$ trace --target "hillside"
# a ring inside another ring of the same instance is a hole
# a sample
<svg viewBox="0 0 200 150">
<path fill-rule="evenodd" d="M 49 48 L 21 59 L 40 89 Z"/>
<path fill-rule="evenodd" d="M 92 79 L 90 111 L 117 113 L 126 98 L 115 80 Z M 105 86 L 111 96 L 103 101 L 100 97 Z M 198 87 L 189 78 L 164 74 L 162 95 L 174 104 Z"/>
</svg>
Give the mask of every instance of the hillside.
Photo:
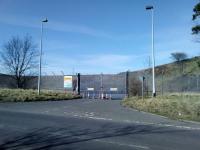
<svg viewBox="0 0 200 150">
<path fill-rule="evenodd" d="M 164 93 L 179 92 L 199 92 L 200 90 L 200 56 L 196 57 L 195 57 L 188 59 L 186 59 L 180 62 L 175 62 L 158 66 L 156 66 L 155 70 L 155 74 L 156 90 L 158 94 Z M 153 69 L 149 68 L 147 69 L 130 72 L 130 86 L 136 86 L 136 84 L 140 84 L 139 89 L 141 88 L 141 83 L 137 83 L 132 80 L 135 80 L 133 77 L 138 79 L 136 80 L 140 80 L 142 79 L 138 77 L 144 76 L 145 78 L 145 91 L 151 93 L 152 81 L 152 70 Z"/>
<path fill-rule="evenodd" d="M 189 75 L 193 76 L 196 75 L 200 75 L 200 56 L 198 56 L 188 59 L 186 59 L 180 62 L 173 62 L 168 64 L 160 65 L 155 67 L 155 74 L 157 77 L 162 76 L 170 77 L 171 76 L 176 77 L 184 75 Z M 132 74 L 142 75 L 151 74 L 152 69 L 151 68 L 147 68 L 149 69 L 145 69 L 136 71 L 129 72 Z"/>
</svg>

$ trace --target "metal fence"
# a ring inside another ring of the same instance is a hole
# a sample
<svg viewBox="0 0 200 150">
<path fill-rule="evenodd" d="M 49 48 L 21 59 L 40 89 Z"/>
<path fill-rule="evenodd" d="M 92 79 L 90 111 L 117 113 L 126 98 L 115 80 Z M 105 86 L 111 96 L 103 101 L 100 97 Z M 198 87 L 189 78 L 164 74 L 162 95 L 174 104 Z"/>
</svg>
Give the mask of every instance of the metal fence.
<svg viewBox="0 0 200 150">
<path fill-rule="evenodd" d="M 72 92 L 78 92 L 78 84 L 80 93 L 83 97 L 91 98 L 112 99 L 121 99 L 125 97 L 127 93 L 126 92 L 126 74 L 98 74 L 96 75 L 80 75 L 79 78 L 79 82 L 81 83 L 78 83 L 78 75 L 73 75 L 72 78 L 73 81 L 72 88 L 67 88 L 69 89 L 64 88 L 64 75 L 60 75 L 42 76 L 41 79 L 41 89 L 46 90 L 65 92 L 69 91 Z M 11 78 L 11 76 L 0 74 L 0 88 L 16 88 L 15 83 L 14 85 L 15 81 Z M 30 76 L 26 77 L 27 81 L 23 88 L 30 89 L 37 89 L 37 82 L 38 78 L 35 76 Z"/>
<path fill-rule="evenodd" d="M 55 76 L 57 75 L 51 76 L 42 76 L 41 81 L 41 89 L 48 90 L 58 91 L 62 92 L 71 91 L 78 92 L 78 86 L 79 85 L 80 94 L 84 97 L 91 98 L 118 99 L 122 99 L 128 95 L 133 96 L 137 95 L 141 97 L 142 93 L 146 96 L 151 96 L 152 90 L 152 78 L 150 73 L 145 75 L 133 73 L 134 72 L 127 72 L 119 74 L 108 74 L 86 75 L 80 75 L 80 82 L 78 85 L 78 75 L 73 75 L 73 87 L 70 89 L 64 89 L 64 75 Z M 169 93 L 176 92 L 180 93 L 181 92 L 200 92 L 200 75 L 190 75 L 168 76 L 161 75 L 156 77 L 156 91 L 158 95 L 163 95 Z M 16 88 L 15 83 L 12 77 L 8 75 L 0 74 L 0 88 Z M 30 89 L 37 89 L 37 77 L 27 77 L 27 83 L 25 84 L 25 88 Z M 144 82 L 142 82 L 142 77 L 144 76 Z"/>
<path fill-rule="evenodd" d="M 101 74 L 97 75 L 81 75 L 80 78 L 80 91 L 82 96 L 85 97 L 91 98 L 110 99 L 120 99 L 125 97 L 127 93 L 126 92 L 126 74 L 117 74 L 113 75 L 109 74 Z"/>
<path fill-rule="evenodd" d="M 155 80 L 156 84 L 156 91 L 157 95 L 163 95 L 171 93 L 187 93 L 191 92 L 196 93 L 200 92 L 200 75 L 188 75 L 170 76 L 165 76 L 159 75 L 161 76 L 156 76 Z M 146 96 L 150 96 L 152 92 L 152 79 L 151 75 L 145 76 L 145 79 L 143 84 L 144 90 L 144 95 Z M 140 91 L 138 95 L 141 96 L 142 94 L 142 80 L 139 81 L 141 85 L 140 87 Z M 141 79 L 141 76 L 138 76 L 138 80 L 139 78 Z"/>
</svg>

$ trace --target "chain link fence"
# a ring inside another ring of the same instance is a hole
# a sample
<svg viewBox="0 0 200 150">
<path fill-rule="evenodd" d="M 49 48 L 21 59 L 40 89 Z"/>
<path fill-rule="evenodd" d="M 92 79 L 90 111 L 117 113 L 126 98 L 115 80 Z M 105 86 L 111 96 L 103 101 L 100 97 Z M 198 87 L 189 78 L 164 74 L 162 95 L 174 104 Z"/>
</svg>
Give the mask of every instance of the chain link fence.
<svg viewBox="0 0 200 150">
<path fill-rule="evenodd" d="M 108 74 L 86 75 L 80 75 L 80 94 L 84 97 L 92 98 L 119 99 L 123 98 L 127 96 L 152 96 L 152 78 L 151 73 L 141 74 L 143 73 L 126 72 L 125 73 L 115 74 Z M 196 92 L 200 92 L 200 75 L 190 75 L 168 76 L 164 75 L 160 75 L 155 77 L 156 85 L 156 91 L 157 95 L 164 95 L 170 93 Z M 53 76 L 42 76 L 41 81 L 41 89 L 55 91 L 66 92 L 66 90 L 64 87 L 64 75 L 55 75 Z M 15 83 L 12 77 L 8 75 L 0 74 L 0 88 L 16 88 Z M 37 89 L 37 77 L 32 77 L 28 76 L 30 77 L 26 77 L 27 81 L 23 88 L 30 89 Z M 71 89 L 67 89 L 69 91 L 77 92 L 78 84 L 78 79 L 77 74 L 73 76 L 73 86 Z"/>
<path fill-rule="evenodd" d="M 109 74 L 101 74 L 97 75 L 81 75 L 80 78 L 80 91 L 82 96 L 85 97 L 90 98 L 109 99 L 121 99 L 125 97 L 127 93 L 126 92 L 126 74 L 117 74 L 113 75 Z"/>
<path fill-rule="evenodd" d="M 200 75 L 187 75 L 171 76 L 167 76 L 161 75 L 155 77 L 156 87 L 156 91 L 157 95 L 165 95 L 171 93 L 185 93 L 196 92 L 196 93 L 200 92 Z M 135 88 L 137 87 L 133 93 L 133 91 L 129 93 L 129 95 L 140 96 L 142 96 L 142 88 L 144 92 L 143 93 L 144 96 L 151 96 L 152 94 L 152 76 L 150 75 L 139 75 L 134 77 L 137 82 L 135 85 L 133 80 L 132 82 L 133 79 L 130 79 L 132 84 L 129 88 L 129 90 L 131 86 Z M 142 77 L 144 77 L 144 82 L 142 82 Z"/>
</svg>

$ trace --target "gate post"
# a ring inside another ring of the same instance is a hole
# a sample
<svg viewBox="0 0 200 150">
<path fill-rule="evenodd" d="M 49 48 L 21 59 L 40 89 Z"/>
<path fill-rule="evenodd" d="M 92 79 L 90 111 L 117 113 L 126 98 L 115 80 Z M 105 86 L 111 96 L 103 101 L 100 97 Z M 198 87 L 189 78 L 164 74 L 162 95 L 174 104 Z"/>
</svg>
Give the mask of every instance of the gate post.
<svg viewBox="0 0 200 150">
<path fill-rule="evenodd" d="M 101 99 L 105 99 L 104 98 L 103 85 L 103 73 L 101 73 L 101 80 L 100 78 L 101 82 Z"/>
<path fill-rule="evenodd" d="M 79 96 L 80 94 L 80 73 L 78 73 L 77 76 L 77 90 Z"/>
<path fill-rule="evenodd" d="M 125 81 L 126 79 L 125 83 L 126 97 L 129 97 L 129 71 L 127 71 L 125 75 Z"/>
</svg>

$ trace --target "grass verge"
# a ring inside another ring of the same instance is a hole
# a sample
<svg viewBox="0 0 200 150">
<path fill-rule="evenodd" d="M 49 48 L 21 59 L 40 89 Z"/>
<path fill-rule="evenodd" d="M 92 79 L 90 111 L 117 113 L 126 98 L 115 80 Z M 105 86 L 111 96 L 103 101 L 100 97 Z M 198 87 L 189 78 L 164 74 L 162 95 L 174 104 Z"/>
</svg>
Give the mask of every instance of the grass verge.
<svg viewBox="0 0 200 150">
<path fill-rule="evenodd" d="M 189 93 L 183 94 L 173 93 L 175 94 L 171 94 L 164 96 L 158 96 L 155 98 L 148 98 L 142 99 L 137 97 L 133 97 L 129 98 L 123 100 L 122 103 L 123 106 L 127 106 L 138 110 L 157 114 L 160 115 L 165 116 L 172 119 L 187 120 L 200 121 L 200 94 L 195 94 Z"/>
<path fill-rule="evenodd" d="M 41 91 L 41 93 L 42 94 L 38 95 L 36 90 L 32 90 L 14 89 L 0 89 L 0 102 L 21 102 L 38 101 L 42 101 L 59 100 L 63 100 L 76 99 L 81 97 L 75 94 L 69 93 L 54 92 L 50 91 Z"/>
</svg>

